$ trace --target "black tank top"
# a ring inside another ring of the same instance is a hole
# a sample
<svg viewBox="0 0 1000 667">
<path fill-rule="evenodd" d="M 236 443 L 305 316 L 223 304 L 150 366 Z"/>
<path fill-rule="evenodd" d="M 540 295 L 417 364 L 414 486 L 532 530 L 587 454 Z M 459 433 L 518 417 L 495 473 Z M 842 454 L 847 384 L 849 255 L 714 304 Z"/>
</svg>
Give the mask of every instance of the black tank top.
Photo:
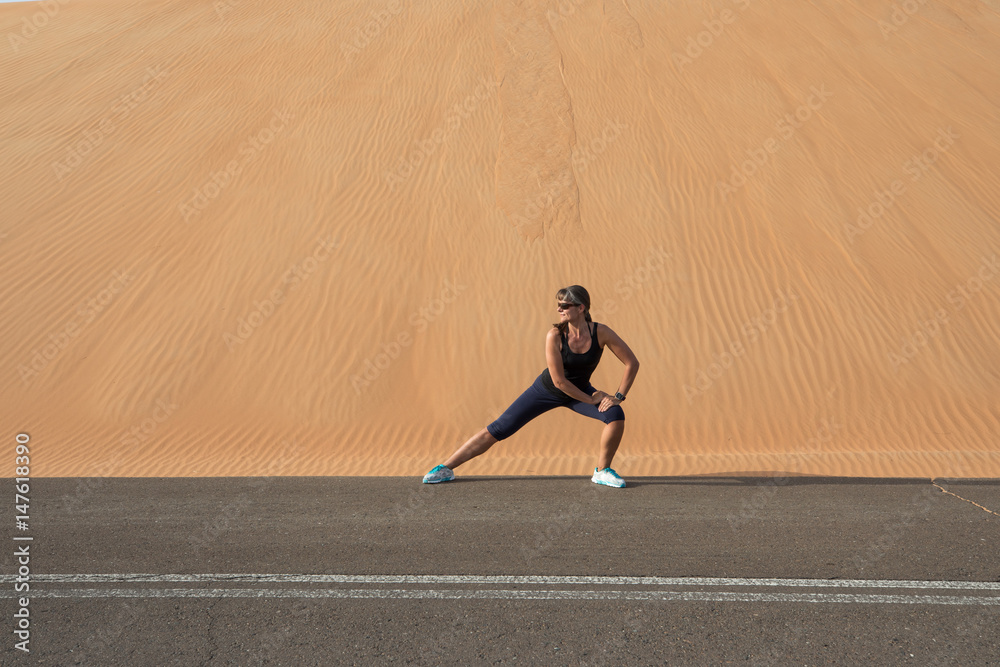
<svg viewBox="0 0 1000 667">
<path fill-rule="evenodd" d="M 570 350 L 566 334 L 561 334 L 562 345 L 561 354 L 565 378 L 572 384 L 586 393 L 585 389 L 589 383 L 590 379 L 600 360 L 603 350 L 598 343 L 596 331 L 597 322 L 593 322 L 591 333 L 592 339 L 590 348 L 584 353 L 580 354 L 574 353 Z M 553 394 L 560 397 L 568 396 L 554 385 L 548 368 L 546 367 L 541 375 L 543 385 Z"/>
</svg>

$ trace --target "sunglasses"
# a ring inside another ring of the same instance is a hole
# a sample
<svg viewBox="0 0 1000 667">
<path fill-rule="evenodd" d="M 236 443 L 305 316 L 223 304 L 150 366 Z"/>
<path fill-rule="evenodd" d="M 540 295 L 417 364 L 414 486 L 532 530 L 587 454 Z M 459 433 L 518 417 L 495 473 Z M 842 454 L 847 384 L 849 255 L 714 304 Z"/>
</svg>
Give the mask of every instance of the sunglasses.
<svg viewBox="0 0 1000 667">
<path fill-rule="evenodd" d="M 558 310 L 567 310 L 570 308 L 581 305 L 583 304 L 566 303 L 560 302 L 557 305 Z"/>
</svg>

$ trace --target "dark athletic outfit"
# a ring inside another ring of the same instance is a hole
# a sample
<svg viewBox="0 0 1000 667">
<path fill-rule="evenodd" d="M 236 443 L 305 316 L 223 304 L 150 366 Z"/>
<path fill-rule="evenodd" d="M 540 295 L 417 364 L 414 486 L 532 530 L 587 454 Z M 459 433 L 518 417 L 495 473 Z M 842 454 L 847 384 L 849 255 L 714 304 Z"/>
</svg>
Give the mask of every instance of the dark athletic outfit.
<svg viewBox="0 0 1000 667">
<path fill-rule="evenodd" d="M 500 417 L 486 427 L 488 432 L 499 441 L 508 438 L 534 418 L 547 411 L 560 406 L 568 407 L 579 413 L 608 423 L 625 419 L 624 411 L 618 404 L 603 412 L 595 405 L 576 400 L 554 386 L 547 366 L 529 388 L 522 393 Z M 585 353 L 577 354 L 570 351 L 566 334 L 561 334 L 562 344 L 561 353 L 565 377 L 575 386 L 590 396 L 597 390 L 590 383 L 590 378 L 604 351 L 598 344 L 596 330 L 597 323 L 593 321 L 591 346 Z"/>
</svg>

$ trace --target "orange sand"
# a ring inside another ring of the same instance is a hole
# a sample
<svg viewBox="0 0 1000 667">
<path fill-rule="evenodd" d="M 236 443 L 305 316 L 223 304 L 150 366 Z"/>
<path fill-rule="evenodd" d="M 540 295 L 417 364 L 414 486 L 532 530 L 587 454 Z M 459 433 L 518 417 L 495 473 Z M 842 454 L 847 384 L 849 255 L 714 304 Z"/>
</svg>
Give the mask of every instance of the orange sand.
<svg viewBox="0 0 1000 667">
<path fill-rule="evenodd" d="M 778 5 L 757 0 L 683 2 L 592 0 L 410 3 L 399 0 L 308 2 L 82 0 L 0 5 L 0 132 L 2 168 L 0 400 L 10 455 L 17 431 L 30 433 L 33 476 L 421 475 L 498 415 L 545 368 L 544 345 L 559 288 L 577 282 L 591 290 L 594 320 L 611 325 L 643 364 L 626 403 L 627 428 L 615 466 L 623 476 L 775 471 L 825 475 L 999 477 L 1000 421 L 1000 1 L 955 0 L 909 3 L 911 14 L 888 0 L 826 0 Z M 590 474 L 603 425 L 560 409 L 543 416 L 459 471 L 463 474 Z M 607 349 L 593 384 L 613 394 L 624 368 Z"/>
</svg>

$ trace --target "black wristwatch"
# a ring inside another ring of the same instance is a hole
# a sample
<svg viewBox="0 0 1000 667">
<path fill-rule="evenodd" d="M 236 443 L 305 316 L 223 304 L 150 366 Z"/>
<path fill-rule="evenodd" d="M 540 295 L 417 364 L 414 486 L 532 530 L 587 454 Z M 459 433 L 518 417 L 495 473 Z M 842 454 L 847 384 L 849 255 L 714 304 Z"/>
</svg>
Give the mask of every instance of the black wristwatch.
<svg viewBox="0 0 1000 667">
<path fill-rule="evenodd" d="M 615 396 L 613 397 L 620 401 L 621 401 L 625 400 L 626 396 L 620 393 L 621 392 L 616 392 Z"/>
</svg>

